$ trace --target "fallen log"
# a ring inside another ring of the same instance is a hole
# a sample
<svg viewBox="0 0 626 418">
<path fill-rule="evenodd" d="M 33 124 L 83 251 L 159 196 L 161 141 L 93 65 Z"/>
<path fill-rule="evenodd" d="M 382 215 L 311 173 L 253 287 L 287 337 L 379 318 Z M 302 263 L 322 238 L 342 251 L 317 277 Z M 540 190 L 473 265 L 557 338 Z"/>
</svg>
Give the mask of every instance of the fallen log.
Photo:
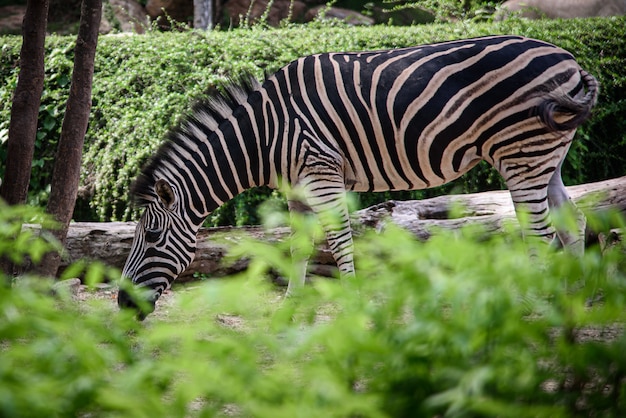
<svg viewBox="0 0 626 418">
<path fill-rule="evenodd" d="M 420 239 L 425 240 L 430 237 L 434 228 L 453 230 L 472 224 L 481 225 L 486 233 L 494 233 L 502 231 L 505 222 L 517 223 L 514 207 L 509 192 L 505 190 L 471 194 L 449 195 L 429 199 L 406 201 L 389 201 L 358 211 L 355 218 L 356 224 L 381 229 L 389 221 L 410 231 Z M 626 176 L 609 180 L 567 187 L 569 195 L 579 208 L 589 216 L 601 216 L 612 210 L 626 214 Z M 594 231 L 587 231 L 593 237 Z"/>
<path fill-rule="evenodd" d="M 412 232 L 418 239 L 427 239 L 431 236 L 433 227 L 455 230 L 470 224 L 481 224 L 487 233 L 497 233 L 501 231 L 505 222 L 516 222 L 515 213 L 508 190 L 472 194 L 444 196 L 416 201 L 390 201 L 358 211 L 353 216 L 353 227 L 358 231 L 366 227 L 381 229 L 390 221 Z M 215 277 L 228 275 L 244 270 L 248 264 L 246 259 L 224 262 L 229 247 L 237 244 L 244 236 L 271 242 L 283 241 L 289 234 L 289 228 L 284 227 L 267 230 L 257 226 L 236 227 L 201 228 L 198 235 L 198 244 L 194 261 L 180 277 L 179 281 L 191 280 L 195 277 Z M 70 223 L 67 240 L 67 256 L 62 265 L 62 269 L 71 263 L 82 259 L 99 260 L 110 266 L 122 269 L 131 247 L 134 236 L 135 222 L 113 222 L 109 223 Z M 600 214 L 612 209 L 626 214 L 626 176 L 619 178 L 566 188 L 570 195 L 580 208 L 588 214 Z M 318 253 L 312 261 L 311 270 L 317 274 L 327 274 L 333 260 L 325 244 L 320 244 Z"/>
</svg>

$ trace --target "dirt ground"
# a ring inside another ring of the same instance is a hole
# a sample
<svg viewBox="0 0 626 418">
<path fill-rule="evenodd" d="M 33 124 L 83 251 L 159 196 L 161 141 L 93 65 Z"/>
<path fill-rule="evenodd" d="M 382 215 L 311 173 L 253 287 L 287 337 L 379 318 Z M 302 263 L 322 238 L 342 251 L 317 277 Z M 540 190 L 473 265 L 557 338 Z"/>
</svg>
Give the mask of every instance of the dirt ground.
<svg viewBox="0 0 626 418">
<path fill-rule="evenodd" d="M 93 300 L 103 301 L 113 309 L 117 309 L 117 299 L 118 289 L 116 285 L 105 283 L 97 285 L 95 289 L 91 289 L 86 285 L 82 284 L 79 279 L 70 279 L 57 283 L 54 287 L 58 290 L 69 291 L 73 299 L 79 303 L 84 303 Z M 165 320 L 168 316 L 168 312 L 174 302 L 176 292 L 181 292 L 190 291 L 193 289 L 187 290 L 186 288 L 180 287 L 178 291 L 166 290 L 157 303 L 157 309 L 148 317 L 154 320 Z"/>
<path fill-rule="evenodd" d="M 79 302 L 86 302 L 90 300 L 95 300 L 104 301 L 111 304 L 112 309 L 117 309 L 117 286 L 109 284 L 104 284 L 98 285 L 96 289 L 90 289 L 85 285 L 81 284 L 78 279 L 70 279 L 63 285 L 69 287 L 74 299 Z M 578 328 L 573 331 L 573 336 L 576 342 L 582 343 L 595 341 L 600 342 L 608 342 L 616 340 L 622 336 L 625 328 L 625 324 L 614 324 L 614 325 L 603 327 L 586 327 Z M 157 309 L 147 317 L 149 321 L 162 321 L 167 319 L 175 303 L 176 295 L 183 292 L 193 292 L 195 287 L 192 283 L 184 286 L 179 286 L 174 290 L 166 290 L 157 303 Z M 218 314 L 215 319 L 225 326 L 235 329 L 240 328 L 242 319 L 236 316 L 225 314 Z M 325 315 L 320 315 L 324 322 L 332 319 Z M 555 329 L 553 336 L 559 335 L 562 331 Z"/>
</svg>

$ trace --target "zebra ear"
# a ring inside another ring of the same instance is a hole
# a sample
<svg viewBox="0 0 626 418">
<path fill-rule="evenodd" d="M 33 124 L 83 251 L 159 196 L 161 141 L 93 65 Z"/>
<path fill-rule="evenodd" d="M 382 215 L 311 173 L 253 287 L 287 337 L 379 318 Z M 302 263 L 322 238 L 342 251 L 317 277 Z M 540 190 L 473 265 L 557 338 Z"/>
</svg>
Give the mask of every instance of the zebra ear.
<svg viewBox="0 0 626 418">
<path fill-rule="evenodd" d="M 158 179 L 155 184 L 155 190 L 158 197 L 165 207 L 165 208 L 169 210 L 173 209 L 176 203 L 176 196 L 172 187 L 167 181 L 163 179 Z"/>
</svg>

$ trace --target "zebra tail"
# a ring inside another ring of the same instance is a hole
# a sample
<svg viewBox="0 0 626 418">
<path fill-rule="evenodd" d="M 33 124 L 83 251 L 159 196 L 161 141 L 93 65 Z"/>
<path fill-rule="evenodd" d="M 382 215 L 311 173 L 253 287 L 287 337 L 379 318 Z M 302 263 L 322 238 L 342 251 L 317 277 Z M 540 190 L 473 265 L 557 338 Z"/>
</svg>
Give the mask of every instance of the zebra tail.
<svg viewBox="0 0 626 418">
<path fill-rule="evenodd" d="M 592 75 L 581 69 L 580 73 L 587 92 L 584 96 L 576 95 L 574 98 L 566 94 L 564 95 L 551 94 L 537 107 L 538 115 L 541 121 L 552 131 L 568 131 L 576 128 L 580 125 L 591 115 L 592 109 L 596 103 L 599 93 L 599 83 Z M 566 121 L 560 123 L 555 120 L 555 113 L 572 115 L 572 117 Z"/>
</svg>

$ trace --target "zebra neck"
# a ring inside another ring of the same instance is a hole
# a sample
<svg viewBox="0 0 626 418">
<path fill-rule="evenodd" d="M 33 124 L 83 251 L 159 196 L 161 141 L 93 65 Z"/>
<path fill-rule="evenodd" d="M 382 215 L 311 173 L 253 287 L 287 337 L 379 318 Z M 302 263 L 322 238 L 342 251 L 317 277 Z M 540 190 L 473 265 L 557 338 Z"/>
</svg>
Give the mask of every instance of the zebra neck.
<svg viewBox="0 0 626 418">
<path fill-rule="evenodd" d="M 204 218 L 220 206 L 245 190 L 258 186 L 268 185 L 270 176 L 266 141 L 261 138 L 265 135 L 265 125 L 262 121 L 265 116 L 262 112 L 262 104 L 259 96 L 256 101 L 250 100 L 236 108 L 229 117 L 223 119 L 215 129 L 211 130 L 212 121 L 203 120 L 202 115 L 197 115 L 187 128 L 187 137 L 194 145 L 185 151 L 186 160 L 178 167 L 185 167 L 185 175 L 182 183 L 189 191 L 188 198 L 193 211 Z"/>
</svg>

